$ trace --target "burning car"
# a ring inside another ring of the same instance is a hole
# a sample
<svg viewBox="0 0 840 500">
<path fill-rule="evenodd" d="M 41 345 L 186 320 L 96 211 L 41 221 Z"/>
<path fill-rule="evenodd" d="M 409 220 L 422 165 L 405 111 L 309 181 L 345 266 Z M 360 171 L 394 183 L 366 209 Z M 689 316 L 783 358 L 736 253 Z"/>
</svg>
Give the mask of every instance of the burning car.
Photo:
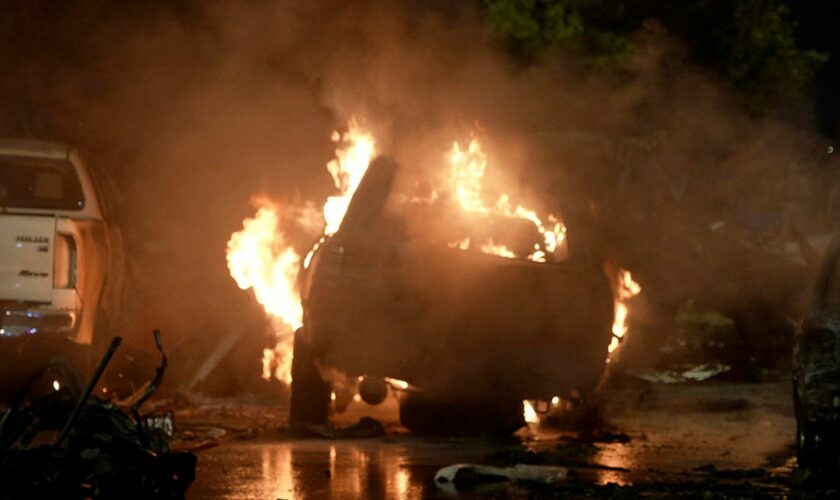
<svg viewBox="0 0 840 500">
<path fill-rule="evenodd" d="M 796 336 L 794 352 L 794 405 L 797 422 L 797 452 L 799 463 L 806 466 L 815 465 L 825 459 L 838 457 L 836 446 L 840 421 L 840 237 L 835 237 L 826 252 L 816 282 L 809 310 Z"/>
<path fill-rule="evenodd" d="M 295 333 L 291 378 L 291 423 L 325 423 L 328 419 L 332 388 L 323 375 L 335 370 L 361 380 L 361 396 L 371 404 L 381 401 L 386 382 L 400 389 L 400 420 L 406 428 L 423 432 L 478 433 L 510 433 L 523 425 L 522 400 L 550 400 L 559 396 L 583 398 L 594 391 L 602 377 L 615 337 L 611 330 L 614 310 L 613 288 L 603 269 L 602 260 L 582 245 L 566 242 L 566 225 L 551 217 L 546 226 L 531 212 L 512 204 L 503 196 L 491 209 L 480 197 L 480 176 L 469 175 L 481 158 L 476 146 L 463 151 L 456 146 L 452 154 L 454 176 L 468 176 L 447 194 L 416 188 L 424 184 L 405 180 L 396 161 L 382 157 L 372 161 L 348 205 L 337 231 L 324 239 L 305 260 L 299 280 L 303 309 L 302 328 Z"/>
</svg>

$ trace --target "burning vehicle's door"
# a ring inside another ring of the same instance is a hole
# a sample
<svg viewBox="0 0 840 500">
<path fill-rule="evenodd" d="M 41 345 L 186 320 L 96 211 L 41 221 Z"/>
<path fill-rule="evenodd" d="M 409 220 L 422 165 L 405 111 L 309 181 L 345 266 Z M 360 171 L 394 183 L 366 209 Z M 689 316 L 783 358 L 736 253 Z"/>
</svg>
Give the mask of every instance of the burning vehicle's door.
<svg viewBox="0 0 840 500">
<path fill-rule="evenodd" d="M 396 166 L 388 159 L 378 159 L 370 166 L 368 174 L 358 188 L 357 196 L 353 198 L 341 227 L 336 236 L 337 250 L 340 254 L 341 274 L 340 281 L 343 295 L 350 300 L 360 299 L 355 294 L 369 293 L 379 280 L 376 269 L 379 265 L 382 247 L 380 216 L 392 184 Z"/>
<path fill-rule="evenodd" d="M 417 330 L 416 325 L 405 324 L 417 318 L 416 308 L 419 298 L 406 280 L 405 270 L 413 267 L 413 256 L 405 241 L 401 221 L 385 209 L 392 188 L 397 165 L 387 158 L 380 158 L 373 162 L 350 207 L 340 230 L 337 234 L 333 252 L 341 263 L 337 297 L 341 304 L 337 309 L 341 312 L 342 330 L 354 333 L 342 337 L 352 342 L 370 342 L 357 357 L 359 369 L 366 373 L 383 371 L 379 375 L 395 375 L 375 360 L 394 358 L 386 353 L 394 353 L 392 342 L 399 343 L 406 339 L 400 332 Z"/>
</svg>

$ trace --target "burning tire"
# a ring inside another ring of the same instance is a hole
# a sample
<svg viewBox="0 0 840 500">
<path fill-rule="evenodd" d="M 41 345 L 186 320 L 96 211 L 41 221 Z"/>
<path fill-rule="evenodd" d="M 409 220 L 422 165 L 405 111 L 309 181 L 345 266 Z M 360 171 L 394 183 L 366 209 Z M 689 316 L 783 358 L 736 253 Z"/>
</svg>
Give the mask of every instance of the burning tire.
<svg viewBox="0 0 840 500">
<path fill-rule="evenodd" d="M 292 376 L 290 406 L 290 424 L 324 424 L 328 422 L 331 389 L 328 383 L 322 379 L 316 363 L 316 359 L 302 327 L 295 332 L 291 374 Z"/>
<path fill-rule="evenodd" d="M 510 435 L 525 424 L 522 413 L 522 402 L 514 399 L 498 399 L 488 398 L 480 400 L 469 400 L 451 399 L 418 393 L 405 393 L 400 402 L 399 411 L 401 424 L 411 431 L 422 434 L 457 436 L 495 435 Z"/>
</svg>

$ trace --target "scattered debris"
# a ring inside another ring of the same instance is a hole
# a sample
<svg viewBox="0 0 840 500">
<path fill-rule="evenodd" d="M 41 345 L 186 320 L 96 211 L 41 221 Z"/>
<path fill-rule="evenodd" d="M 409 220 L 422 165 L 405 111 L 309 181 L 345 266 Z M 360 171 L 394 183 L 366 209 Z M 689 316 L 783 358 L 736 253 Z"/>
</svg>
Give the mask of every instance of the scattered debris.
<svg viewBox="0 0 840 500">
<path fill-rule="evenodd" d="M 630 436 L 625 433 L 619 432 L 614 432 L 609 430 L 601 429 L 579 433 L 571 439 L 567 440 L 567 442 L 589 443 L 618 443 L 625 444 L 630 442 L 631 440 Z"/>
<path fill-rule="evenodd" d="M 160 416 L 151 416 L 142 418 L 143 426 L 150 431 L 160 432 L 169 438 L 173 437 L 175 429 L 174 424 L 174 415 L 170 412 Z"/>
<path fill-rule="evenodd" d="M 383 425 L 376 419 L 369 417 L 363 417 L 355 424 L 349 427 L 337 428 L 329 424 L 296 424 L 292 429 L 293 434 L 309 437 L 319 437 L 331 439 L 342 438 L 368 438 L 381 436 L 385 435 L 385 430 Z"/>
<path fill-rule="evenodd" d="M 65 393 L 55 392 L 37 399 L 27 406 L 20 406 L 29 387 L 22 387 L 14 405 L 5 413 L 0 430 L 0 481 L 4 486 L 0 498 L 181 498 L 195 478 L 196 456 L 191 453 L 171 452 L 167 430 L 174 427 L 171 416 L 150 420 L 139 415 L 139 406 L 161 380 L 166 367 L 165 358 L 147 394 L 133 406 L 134 419 L 114 403 L 90 396 L 120 342 L 118 337 L 112 344 L 81 397 L 75 399 Z M 155 332 L 157 344 L 160 333 Z"/>
<path fill-rule="evenodd" d="M 439 469 L 435 476 L 435 481 L 439 483 L 450 483 L 484 481 L 515 481 L 532 482 L 546 484 L 554 484 L 574 477 L 574 472 L 565 467 L 542 465 L 519 464 L 509 467 L 501 467 L 472 464 L 456 464 Z"/>
<path fill-rule="evenodd" d="M 650 383 L 676 383 L 705 381 L 731 370 L 729 365 L 719 363 L 700 364 L 683 370 L 658 370 L 645 373 L 637 373 L 631 374 Z"/>
<path fill-rule="evenodd" d="M 484 460 L 492 465 L 507 466 L 518 463 L 538 465 L 580 464 L 597 452 L 599 448 L 590 443 L 580 442 L 560 443 L 554 450 L 536 451 L 517 449 L 498 452 L 486 456 Z"/>
<path fill-rule="evenodd" d="M 707 465 L 699 467 L 695 470 L 706 473 L 715 478 L 722 479 L 749 479 L 764 478 L 770 474 L 765 468 L 741 469 L 718 469 L 712 464 L 707 464 Z"/>
</svg>

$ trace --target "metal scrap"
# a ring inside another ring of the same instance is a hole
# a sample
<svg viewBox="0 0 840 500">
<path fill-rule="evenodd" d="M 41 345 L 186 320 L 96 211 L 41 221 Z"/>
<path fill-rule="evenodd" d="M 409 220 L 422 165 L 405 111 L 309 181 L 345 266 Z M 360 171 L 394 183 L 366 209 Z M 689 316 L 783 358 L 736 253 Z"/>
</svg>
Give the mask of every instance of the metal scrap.
<svg viewBox="0 0 840 500">
<path fill-rule="evenodd" d="M 81 398 L 75 399 L 61 392 L 55 392 L 37 399 L 26 407 L 14 406 L 7 411 L 0 434 L 0 498 L 182 498 L 195 477 L 196 456 L 191 453 L 173 452 L 170 448 L 165 426 L 147 426 L 148 419 L 139 416 L 139 403 L 134 408 L 136 417 L 132 418 L 116 404 L 90 395 L 120 341 L 115 339 Z M 165 369 L 164 361 L 151 388 L 158 385 Z"/>
<path fill-rule="evenodd" d="M 516 481 L 533 482 L 547 484 L 553 484 L 567 480 L 570 476 L 570 469 L 561 466 L 543 465 L 518 464 L 508 467 L 502 467 L 474 464 L 456 464 L 441 468 L 435 475 L 435 482 L 440 483 L 455 483 L 461 481 L 488 480 L 493 481 Z"/>
</svg>

